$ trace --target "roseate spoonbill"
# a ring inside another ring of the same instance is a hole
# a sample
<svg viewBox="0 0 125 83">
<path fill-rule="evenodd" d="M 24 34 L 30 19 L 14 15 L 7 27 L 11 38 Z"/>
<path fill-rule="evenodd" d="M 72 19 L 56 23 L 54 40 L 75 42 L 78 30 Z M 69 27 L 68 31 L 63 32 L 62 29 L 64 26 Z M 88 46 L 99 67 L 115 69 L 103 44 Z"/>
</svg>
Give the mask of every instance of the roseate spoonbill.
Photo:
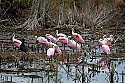
<svg viewBox="0 0 125 83">
<path fill-rule="evenodd" d="M 12 40 L 14 44 L 17 48 L 20 48 L 20 46 L 22 43 L 20 40 L 16 39 L 15 38 L 15 33 L 12 39 Z"/>
<path fill-rule="evenodd" d="M 48 49 L 47 51 L 47 55 L 49 58 L 55 54 L 55 50 L 57 45 L 55 43 L 54 46 Z"/>
<path fill-rule="evenodd" d="M 50 47 L 47 51 L 47 56 L 50 57 L 54 55 L 55 53 L 55 47 L 51 48 Z"/>
<path fill-rule="evenodd" d="M 105 39 L 99 39 L 99 41 L 98 41 L 100 46 L 108 44 L 107 43 L 107 39 L 103 38 Z"/>
<path fill-rule="evenodd" d="M 107 40 L 112 42 L 114 40 L 114 36 L 112 35 L 110 35 L 107 39 L 106 37 Z"/>
<path fill-rule="evenodd" d="M 61 52 L 60 48 L 59 47 L 59 46 L 54 43 L 50 42 L 52 41 L 50 39 L 49 46 L 47 47 L 53 48 L 51 47 L 55 46 L 55 53 L 56 53 L 60 54 Z"/>
<path fill-rule="evenodd" d="M 55 53 L 61 54 L 62 52 L 60 48 L 58 48 L 60 47 L 56 45 L 55 48 Z"/>
<path fill-rule="evenodd" d="M 66 37 L 59 37 L 57 42 L 61 42 L 64 47 L 64 52 L 65 50 L 65 45 L 69 44 L 68 43 L 68 38 Z"/>
<path fill-rule="evenodd" d="M 57 38 L 56 38 L 53 36 L 49 34 L 47 34 L 45 35 L 46 39 L 50 39 L 53 43 L 56 43 L 57 42 Z"/>
<path fill-rule="evenodd" d="M 48 46 L 49 44 L 48 40 L 44 37 L 40 36 L 40 37 L 35 36 L 36 39 L 37 37 L 37 41 L 36 42 L 41 44 L 43 46 Z"/>
<path fill-rule="evenodd" d="M 74 33 L 74 29 L 72 27 L 72 36 L 79 42 L 83 44 L 84 42 L 84 41 L 81 35 L 77 33 Z"/>
<path fill-rule="evenodd" d="M 67 44 L 68 42 L 68 38 L 66 37 L 59 37 L 58 40 L 58 42 L 61 42 L 63 44 Z"/>
<path fill-rule="evenodd" d="M 35 36 L 36 42 L 37 43 L 38 43 L 43 47 L 41 47 L 44 53 L 45 51 L 46 53 L 47 48 L 50 44 L 48 40 L 44 37 L 40 36 L 40 37 Z"/>
<path fill-rule="evenodd" d="M 56 34 L 58 38 L 58 36 L 61 37 L 68 37 L 66 35 L 62 33 L 58 33 L 58 30 L 56 30 Z"/>
<path fill-rule="evenodd" d="M 68 43 L 68 47 L 74 50 L 81 50 L 81 46 L 76 42 L 73 40 L 69 40 Z"/>
<path fill-rule="evenodd" d="M 55 54 L 57 45 L 55 43 L 54 46 L 48 49 L 47 51 L 47 55 L 50 61 L 51 58 L 50 70 L 51 68 L 52 70 L 52 58 Z"/>
<path fill-rule="evenodd" d="M 102 45 L 102 49 L 105 54 L 110 54 L 110 49 L 108 45 Z"/>
<path fill-rule="evenodd" d="M 107 45 L 106 44 L 109 46 L 111 46 L 111 42 L 114 40 L 114 36 L 112 35 L 111 34 L 109 38 L 105 37 L 107 36 L 105 35 L 104 34 L 103 39 L 101 39 L 98 41 L 100 46 L 105 45 L 103 44 Z"/>
</svg>

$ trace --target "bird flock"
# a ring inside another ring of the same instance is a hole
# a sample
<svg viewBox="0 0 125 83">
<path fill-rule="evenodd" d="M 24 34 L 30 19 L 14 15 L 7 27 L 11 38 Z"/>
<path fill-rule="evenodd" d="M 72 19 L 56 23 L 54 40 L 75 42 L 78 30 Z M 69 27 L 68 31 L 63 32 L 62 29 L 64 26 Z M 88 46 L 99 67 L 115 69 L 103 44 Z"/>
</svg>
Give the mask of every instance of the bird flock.
<svg viewBox="0 0 125 83">
<path fill-rule="evenodd" d="M 62 54 L 62 50 L 59 46 L 58 43 L 61 43 L 64 48 L 63 50 L 65 51 L 65 48 L 66 46 L 70 48 L 71 49 L 79 51 L 83 51 L 82 46 L 81 48 L 82 44 L 86 43 L 82 36 L 79 34 L 75 32 L 74 31 L 73 27 L 72 30 L 71 36 L 67 36 L 66 34 L 61 33 L 60 34 L 58 30 L 56 30 L 56 37 L 54 37 L 54 36 L 50 34 L 46 34 L 43 38 L 43 36 L 35 36 L 34 38 L 36 42 L 36 44 L 38 43 L 40 44 L 42 48 L 47 48 L 46 51 L 46 55 L 49 57 L 51 57 L 55 55 L 56 54 Z M 101 39 L 98 40 L 98 44 L 106 55 L 110 54 L 110 47 L 112 42 L 114 38 L 113 34 L 112 36 L 111 34 L 108 38 L 105 34 Z M 15 34 L 14 33 L 12 40 L 14 45 L 22 51 L 25 52 L 29 51 L 28 50 L 26 47 L 25 43 L 25 39 L 24 38 L 21 40 L 19 40 L 15 38 Z M 102 64 L 102 63 L 107 60 L 103 60 L 98 64 Z M 102 69 L 104 69 L 108 68 L 106 67 L 104 68 Z M 83 46 L 84 48 L 84 45 Z"/>
<path fill-rule="evenodd" d="M 41 36 L 37 37 L 39 36 L 36 36 L 34 37 L 36 41 L 36 43 L 39 43 L 40 44 L 42 48 L 48 47 L 47 53 L 48 52 L 50 52 L 46 54 L 49 55 L 47 56 L 54 55 L 54 53 L 58 53 L 58 54 L 62 53 L 62 49 L 60 49 L 59 45 L 58 47 L 58 42 L 59 42 L 64 46 L 64 50 L 65 50 L 65 46 L 67 46 L 71 49 L 76 50 L 82 50 L 82 48 L 80 44 L 84 44 L 85 42 L 85 41 L 80 34 L 79 34 L 73 31 L 75 30 L 72 28 L 72 32 L 71 36 L 67 36 L 66 34 L 60 33 L 59 34 L 58 30 L 56 30 L 56 34 L 57 38 L 50 34 L 46 34 L 45 37 Z M 110 50 L 111 42 L 113 41 L 114 37 L 115 36 L 111 35 L 108 37 L 105 35 L 100 39 L 98 41 L 99 47 L 100 45 L 102 49 L 105 54 L 110 54 Z M 13 34 L 13 36 L 12 40 L 14 45 L 22 51 L 27 52 L 28 50 L 26 48 L 25 41 L 24 37 L 22 40 L 19 40 L 15 38 L 15 34 Z M 51 52 L 53 53 L 51 55 L 50 51 Z M 51 50 L 50 49 L 51 47 Z"/>
</svg>

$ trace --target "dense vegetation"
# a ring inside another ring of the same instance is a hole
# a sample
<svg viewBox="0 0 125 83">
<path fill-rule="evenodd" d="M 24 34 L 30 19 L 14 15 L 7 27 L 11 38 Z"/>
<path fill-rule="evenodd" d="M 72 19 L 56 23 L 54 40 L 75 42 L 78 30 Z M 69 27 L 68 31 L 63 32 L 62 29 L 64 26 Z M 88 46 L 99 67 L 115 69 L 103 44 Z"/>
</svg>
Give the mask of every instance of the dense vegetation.
<svg viewBox="0 0 125 83">
<path fill-rule="evenodd" d="M 5 26 L 9 26 L 13 27 L 16 26 L 20 26 L 20 28 L 24 28 L 24 26 L 27 30 L 30 26 L 30 29 L 48 27 L 53 27 L 59 25 L 69 25 L 67 24 L 73 25 L 77 25 L 80 27 L 100 27 L 106 25 L 107 27 L 107 21 L 109 27 L 111 23 L 108 22 L 112 20 L 116 20 L 119 22 L 118 20 L 122 21 L 120 19 L 124 20 L 124 18 L 121 18 L 124 16 L 125 8 L 125 0 L 1 0 L 0 17 L 0 23 L 2 24 L 1 27 Z M 117 17 L 116 15 L 117 13 Z M 123 22 L 122 24 L 124 24 Z"/>
</svg>

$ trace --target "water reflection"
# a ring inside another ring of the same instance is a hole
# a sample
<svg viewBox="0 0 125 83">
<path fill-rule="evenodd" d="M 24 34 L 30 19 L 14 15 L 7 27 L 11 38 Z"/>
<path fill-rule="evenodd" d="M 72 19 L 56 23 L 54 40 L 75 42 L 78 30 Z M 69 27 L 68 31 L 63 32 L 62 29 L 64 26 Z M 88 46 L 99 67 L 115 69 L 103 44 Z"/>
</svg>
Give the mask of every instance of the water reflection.
<svg viewBox="0 0 125 83">
<path fill-rule="evenodd" d="M 9 81 L 17 83 L 82 83 L 83 79 L 84 81 L 84 83 L 95 83 L 100 82 L 102 83 L 102 79 L 104 83 L 109 83 L 110 73 L 104 71 L 104 72 L 96 68 L 93 70 L 91 66 L 86 65 L 84 68 L 84 79 L 82 78 L 83 72 L 83 64 L 76 67 L 76 64 L 71 64 L 69 63 L 67 64 L 63 62 L 61 62 L 57 65 L 55 64 L 52 69 L 50 69 L 50 65 L 47 65 L 41 66 L 41 63 L 38 67 L 38 64 L 35 62 L 28 66 L 26 67 L 29 68 L 34 68 L 34 71 L 26 70 L 21 70 L 14 68 L 8 68 L 8 64 L 5 64 L 1 65 L 1 70 L 2 68 L 0 75 L 0 81 Z M 115 61 L 115 72 L 114 79 L 115 83 L 120 83 L 123 78 L 120 77 L 122 77 L 121 74 L 124 69 L 124 61 Z M 14 70 L 12 71 L 8 71 L 9 70 Z M 6 71 L 4 71 L 5 69 Z"/>
</svg>

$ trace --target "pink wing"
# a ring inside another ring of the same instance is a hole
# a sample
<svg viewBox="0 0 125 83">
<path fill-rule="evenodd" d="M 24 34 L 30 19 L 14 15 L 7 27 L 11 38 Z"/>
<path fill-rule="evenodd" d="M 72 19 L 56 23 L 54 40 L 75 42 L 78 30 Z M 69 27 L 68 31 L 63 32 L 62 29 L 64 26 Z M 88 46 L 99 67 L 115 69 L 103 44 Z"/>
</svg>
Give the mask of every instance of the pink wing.
<svg viewBox="0 0 125 83">
<path fill-rule="evenodd" d="M 73 40 L 69 40 L 71 41 L 68 43 L 69 48 L 76 50 L 80 50 L 81 48 L 81 46 Z"/>
<path fill-rule="evenodd" d="M 36 40 L 38 40 L 40 44 L 44 45 L 48 45 L 49 44 L 48 40 L 43 37 L 40 37 Z"/>
<path fill-rule="evenodd" d="M 100 46 L 105 45 L 111 46 L 111 42 L 109 41 L 100 39 L 99 41 L 98 41 Z"/>
<path fill-rule="evenodd" d="M 105 54 L 110 54 L 110 49 L 108 45 L 102 45 L 102 49 Z"/>
<path fill-rule="evenodd" d="M 60 54 L 61 53 L 61 49 L 57 46 L 56 45 L 55 52 L 55 53 L 59 53 Z"/>
<path fill-rule="evenodd" d="M 68 42 L 68 38 L 64 37 L 59 37 L 58 40 L 60 42 L 63 44 L 67 44 Z"/>
<path fill-rule="evenodd" d="M 79 42 L 82 43 L 84 43 L 84 40 L 83 39 L 79 34 L 75 33 L 71 35 Z"/>
<path fill-rule="evenodd" d="M 98 41 L 100 46 L 104 45 L 105 43 L 101 40 Z"/>
<path fill-rule="evenodd" d="M 80 43 L 84 43 L 84 42 L 83 38 L 79 35 L 78 36 L 78 40 Z"/>
<path fill-rule="evenodd" d="M 13 42 L 15 46 L 19 48 L 22 43 L 20 40 L 14 39 L 13 38 Z"/>
<path fill-rule="evenodd" d="M 61 33 L 57 34 L 61 37 L 67 37 L 65 34 Z"/>
<path fill-rule="evenodd" d="M 109 41 L 107 41 L 107 45 L 110 46 L 111 46 L 111 42 Z"/>
<path fill-rule="evenodd" d="M 47 36 L 46 37 L 46 38 L 51 40 L 53 42 L 57 42 L 57 39 L 51 35 Z"/>
</svg>

